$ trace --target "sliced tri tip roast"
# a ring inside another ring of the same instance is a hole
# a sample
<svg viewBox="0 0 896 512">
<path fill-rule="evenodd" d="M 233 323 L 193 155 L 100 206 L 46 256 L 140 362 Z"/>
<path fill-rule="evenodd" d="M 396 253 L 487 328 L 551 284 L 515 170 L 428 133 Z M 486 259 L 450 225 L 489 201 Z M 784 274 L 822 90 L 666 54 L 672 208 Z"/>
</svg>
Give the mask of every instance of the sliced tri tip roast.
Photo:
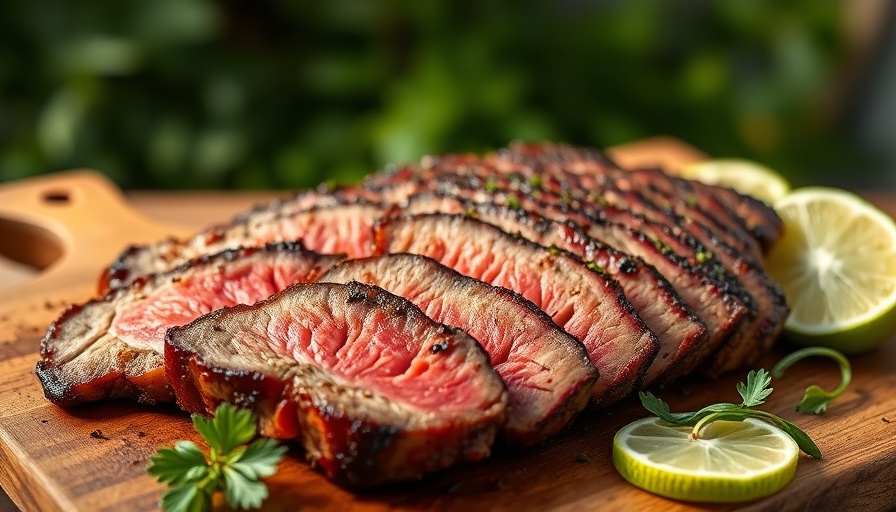
<svg viewBox="0 0 896 512">
<path fill-rule="evenodd" d="M 250 211 L 187 239 L 127 248 L 101 277 L 102 297 L 65 313 L 46 333 L 38 372 L 49 398 L 64 405 L 123 395 L 147 402 L 170 400 L 173 391 L 182 408 L 207 414 L 223 400 L 256 410 L 266 436 L 297 438 L 328 475 L 355 486 L 420 476 L 458 462 L 487 456 L 494 438 L 518 447 L 535 444 L 565 428 L 587 404 L 605 408 L 640 388 L 665 386 L 695 371 L 713 376 L 753 363 L 776 340 L 788 311 L 782 293 L 761 267 L 764 254 L 781 234 L 781 221 L 768 205 L 728 189 L 688 181 L 653 169 L 623 170 L 599 151 L 562 145 L 520 143 L 484 156 L 467 154 L 434 156 L 371 175 L 360 185 L 309 190 Z M 274 258 L 288 269 L 274 279 Z M 452 380 L 462 375 L 479 389 Z M 161 340 L 169 327 L 163 364 Z M 458 414 L 456 423 L 443 414 Z"/>
</svg>

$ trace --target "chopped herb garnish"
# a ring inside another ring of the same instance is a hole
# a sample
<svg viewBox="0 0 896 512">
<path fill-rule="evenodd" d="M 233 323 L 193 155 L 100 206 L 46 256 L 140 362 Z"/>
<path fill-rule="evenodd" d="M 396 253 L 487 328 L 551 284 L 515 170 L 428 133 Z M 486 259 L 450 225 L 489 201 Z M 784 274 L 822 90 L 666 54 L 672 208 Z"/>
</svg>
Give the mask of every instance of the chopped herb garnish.
<svg viewBox="0 0 896 512">
<path fill-rule="evenodd" d="M 698 265 L 702 265 L 711 260 L 713 256 L 711 252 L 701 250 L 696 253 L 695 257 Z"/>
<path fill-rule="evenodd" d="M 498 184 L 494 179 L 494 178 L 489 177 L 484 184 L 484 190 L 489 193 L 493 193 L 497 191 L 498 189 Z"/>
<path fill-rule="evenodd" d="M 543 185 L 542 179 L 538 174 L 534 174 L 529 177 L 528 183 L 529 187 L 533 190 L 540 190 Z"/>
<path fill-rule="evenodd" d="M 807 357 L 818 356 L 833 358 L 839 365 L 841 373 L 841 383 L 835 390 L 828 392 L 815 385 L 810 385 L 806 390 L 803 398 L 796 408 L 798 412 L 817 414 L 825 412 L 828 404 L 843 393 L 851 381 L 851 367 L 847 358 L 841 353 L 833 349 L 822 347 L 809 347 L 794 352 L 785 357 L 774 366 L 771 373 L 776 378 L 781 378 L 784 371 L 798 361 Z"/>
<path fill-rule="evenodd" d="M 592 202 L 602 206 L 608 206 L 610 203 L 606 197 L 601 194 L 597 192 L 593 192 L 589 198 Z"/>
<path fill-rule="evenodd" d="M 169 512 L 195 512 L 211 510 L 213 493 L 222 491 L 230 507 L 241 509 L 259 508 L 268 495 L 267 487 L 260 479 L 273 475 L 287 449 L 271 439 L 260 439 L 252 441 L 257 435 L 255 421 L 250 411 L 237 409 L 226 402 L 218 407 L 213 418 L 206 418 L 199 415 L 192 416 L 194 426 L 210 448 L 206 454 L 192 441 L 177 441 L 172 448 L 162 447 L 152 459 L 146 472 L 170 488 L 162 498 L 161 507 Z"/>
<path fill-rule="evenodd" d="M 775 415 L 754 408 L 764 403 L 773 390 L 769 386 L 772 377 L 766 370 L 750 371 L 744 383 L 738 383 L 737 390 L 743 400 L 741 404 L 721 403 L 710 405 L 695 412 L 683 413 L 671 413 L 669 405 L 649 392 L 639 392 L 639 396 L 644 407 L 663 420 L 677 426 L 692 426 L 691 438 L 697 440 L 703 427 L 717 420 L 742 421 L 749 417 L 757 418 L 778 426 L 794 440 L 802 451 L 815 458 L 820 459 L 822 455 L 818 447 L 807 434 L 794 424 Z"/>
<path fill-rule="evenodd" d="M 548 249 L 551 255 L 555 256 L 559 256 L 564 251 L 557 246 L 553 244 L 552 245 L 548 247 Z"/>
<path fill-rule="evenodd" d="M 674 253 L 671 247 L 665 243 L 661 241 L 657 240 L 652 240 L 653 245 L 664 255 L 668 255 Z"/>
<path fill-rule="evenodd" d="M 505 206 L 512 209 L 517 210 L 521 208 L 520 198 L 514 193 L 510 193 L 512 194 L 508 194 L 505 200 Z"/>
<path fill-rule="evenodd" d="M 605 271 L 603 267 L 592 261 L 587 261 L 586 263 L 586 267 L 591 270 L 600 274 L 603 274 Z"/>
</svg>

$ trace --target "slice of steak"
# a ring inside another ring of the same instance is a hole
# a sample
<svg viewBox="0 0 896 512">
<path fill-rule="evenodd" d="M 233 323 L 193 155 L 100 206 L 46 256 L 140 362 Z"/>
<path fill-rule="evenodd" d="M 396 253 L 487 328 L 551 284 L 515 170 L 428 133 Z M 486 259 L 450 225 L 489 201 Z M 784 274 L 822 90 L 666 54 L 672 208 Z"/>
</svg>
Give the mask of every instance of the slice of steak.
<svg viewBox="0 0 896 512">
<path fill-rule="evenodd" d="M 309 458 L 331 478 L 359 488 L 391 481 L 417 478 L 462 462 L 486 458 L 505 419 L 507 397 L 504 384 L 489 365 L 488 357 L 475 340 L 462 331 L 433 322 L 411 303 L 376 287 L 359 284 L 314 283 L 293 286 L 256 305 L 226 308 L 204 316 L 184 327 L 168 330 L 165 349 L 166 370 L 182 409 L 209 415 L 221 401 L 254 410 L 264 436 L 299 439 Z"/>
<path fill-rule="evenodd" d="M 322 255 L 306 250 L 298 243 L 271 244 L 262 248 L 231 250 L 189 262 L 170 272 L 140 278 L 126 288 L 116 290 L 82 305 L 71 306 L 51 326 L 41 342 L 41 360 L 37 364 L 36 373 L 42 383 L 47 399 L 65 406 L 108 398 L 128 397 L 147 403 L 170 401 L 173 396 L 164 375 L 162 352 L 166 328 L 187 323 L 201 315 L 222 307 L 261 300 L 293 283 L 310 281 L 340 261 L 343 257 Z"/>
<path fill-rule="evenodd" d="M 509 398 L 504 437 L 509 443 L 518 446 L 532 445 L 560 431 L 585 407 L 598 374 L 582 344 L 557 326 L 544 312 L 515 292 L 464 276 L 424 256 L 408 254 L 390 254 L 383 256 L 346 261 L 322 275 L 318 282 L 345 283 L 355 281 L 378 286 L 409 300 L 435 321 L 460 328 L 475 338 L 489 354 L 491 365 L 507 385 Z"/>
<path fill-rule="evenodd" d="M 659 342 L 627 299 L 618 283 L 605 272 L 560 249 L 551 250 L 519 237 L 514 237 L 491 225 L 460 215 L 426 214 L 385 220 L 377 226 L 375 236 L 377 254 L 404 252 L 427 256 L 465 275 L 518 292 L 548 314 L 554 322 L 583 343 L 600 374 L 593 390 L 592 398 L 598 405 L 609 405 L 639 386 L 659 347 Z"/>
<path fill-rule="evenodd" d="M 557 222 L 521 209 L 513 209 L 503 205 L 471 203 L 456 196 L 428 194 L 419 194 L 408 199 L 404 206 L 404 213 L 411 215 L 419 213 L 461 213 L 500 228 L 506 232 L 519 235 L 542 246 L 553 246 L 570 252 L 588 262 L 592 262 L 607 272 L 619 283 L 628 299 L 660 342 L 660 348 L 641 385 L 646 388 L 656 382 L 666 382 L 678 372 L 695 345 L 706 343 L 708 333 L 704 324 L 684 303 L 668 281 L 652 266 L 644 262 L 640 257 L 628 255 L 590 237 L 574 224 Z"/>
<path fill-rule="evenodd" d="M 340 198 L 332 196 L 319 197 L 317 192 L 308 192 L 268 209 L 259 209 L 237 218 L 233 223 L 214 227 L 186 240 L 171 239 L 148 245 L 132 246 L 126 249 L 104 274 L 100 289 L 115 289 L 125 286 L 140 276 L 166 271 L 197 257 L 239 247 L 258 247 L 267 243 L 285 241 L 301 241 L 308 249 L 323 253 L 343 253 L 350 257 L 361 257 L 370 255 L 372 223 L 383 212 L 380 206 L 361 201 L 347 204 Z"/>
</svg>

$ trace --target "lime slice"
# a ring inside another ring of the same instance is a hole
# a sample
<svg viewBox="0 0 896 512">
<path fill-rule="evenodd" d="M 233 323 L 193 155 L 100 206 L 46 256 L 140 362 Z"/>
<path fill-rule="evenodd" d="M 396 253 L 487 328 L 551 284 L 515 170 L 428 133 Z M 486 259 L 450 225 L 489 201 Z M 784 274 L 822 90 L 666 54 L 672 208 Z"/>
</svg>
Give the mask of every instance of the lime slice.
<svg viewBox="0 0 896 512">
<path fill-rule="evenodd" d="M 799 189 L 775 203 L 775 208 L 784 221 L 785 230 L 782 238 L 770 252 L 766 265 L 770 275 L 782 288 L 792 310 L 784 328 L 789 337 L 803 344 L 826 346 L 850 355 L 873 349 L 896 330 L 896 226 L 890 217 L 854 194 L 835 189 L 814 187 Z"/>
<path fill-rule="evenodd" d="M 794 475 L 799 455 L 799 447 L 787 434 L 778 428 L 762 421 L 749 418 L 743 422 L 715 421 L 706 426 L 697 440 L 690 439 L 691 427 L 675 427 L 654 416 L 633 422 L 622 429 L 614 437 L 613 458 L 616 468 L 627 481 L 649 492 L 675 499 L 703 502 L 732 502 L 753 500 L 776 492 L 785 486 Z"/>
<path fill-rule="evenodd" d="M 791 187 L 785 179 L 774 171 L 755 162 L 739 159 L 714 159 L 694 163 L 683 167 L 680 171 L 681 176 L 690 179 L 713 185 L 718 185 L 732 188 L 741 193 L 752 196 L 765 202 L 771 204 L 788 193 Z"/>
</svg>

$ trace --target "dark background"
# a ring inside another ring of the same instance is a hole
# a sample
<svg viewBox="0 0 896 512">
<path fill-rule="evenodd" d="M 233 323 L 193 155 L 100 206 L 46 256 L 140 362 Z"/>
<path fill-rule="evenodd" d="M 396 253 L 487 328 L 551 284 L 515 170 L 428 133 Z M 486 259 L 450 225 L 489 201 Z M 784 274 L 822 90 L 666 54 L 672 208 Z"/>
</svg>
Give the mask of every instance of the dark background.
<svg viewBox="0 0 896 512">
<path fill-rule="evenodd" d="M 720 1 L 606 0 L 417 2 L 348 0 L 251 2 L 231 0 L 80 1 L 29 0 L 0 2 L 0 182 L 78 166 L 98 168 L 125 188 L 300 188 L 328 180 L 350 182 L 386 164 L 416 159 L 429 152 L 486 151 L 516 139 L 549 139 L 601 147 L 658 134 L 672 134 L 715 155 L 751 158 L 777 169 L 798 185 L 811 183 L 896 188 L 896 94 L 896 56 L 889 1 L 768 0 Z"/>
</svg>

